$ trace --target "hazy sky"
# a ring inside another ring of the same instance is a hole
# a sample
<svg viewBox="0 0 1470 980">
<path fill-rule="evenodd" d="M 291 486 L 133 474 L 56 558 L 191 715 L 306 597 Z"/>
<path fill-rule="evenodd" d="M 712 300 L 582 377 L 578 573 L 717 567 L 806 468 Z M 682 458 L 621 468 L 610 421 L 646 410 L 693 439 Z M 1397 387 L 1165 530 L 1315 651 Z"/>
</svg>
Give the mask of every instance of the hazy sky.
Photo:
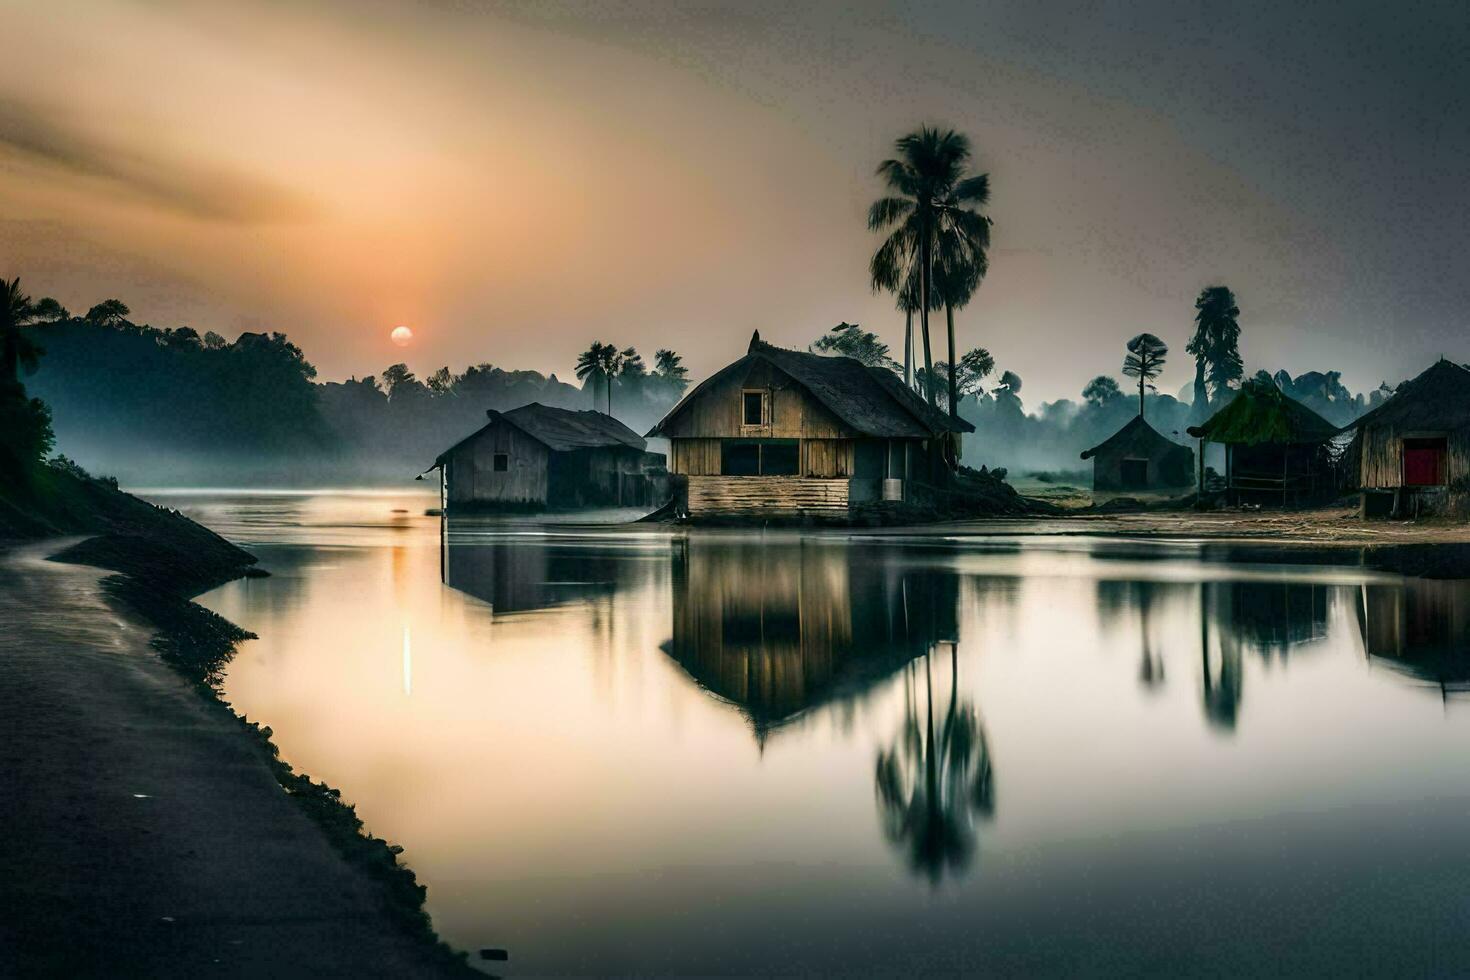
<svg viewBox="0 0 1470 980">
<path fill-rule="evenodd" d="M 7 57 L 0 61 L 0 272 L 79 311 L 108 295 L 125 299 L 139 321 L 220 331 L 285 330 L 329 379 L 376 371 L 405 356 L 416 371 L 486 361 L 571 375 L 575 354 L 593 339 L 681 351 L 698 376 L 742 352 L 753 327 L 780 344 L 802 345 L 839 320 L 859 321 L 901 349 L 902 317 L 867 287 L 866 203 L 880 192 L 872 171 L 898 135 L 924 121 L 952 125 L 973 137 L 979 169 L 992 174 L 993 252 L 989 277 L 957 323 L 962 348 L 983 345 L 1024 379 L 1026 402 L 1075 395 L 1093 374 L 1118 372 L 1126 339 L 1148 329 L 1176 348 L 1162 386 L 1172 392 L 1193 376 L 1183 349 L 1199 288 L 1225 282 L 1239 295 L 1246 368 L 1341 369 L 1354 390 L 1414 374 L 1440 353 L 1470 360 L 1470 5 L 1383 3 L 689 3 L 190 3 L 26 0 L 6 5 Z M 400 352 L 387 336 L 401 322 L 417 331 L 416 345 Z"/>
</svg>

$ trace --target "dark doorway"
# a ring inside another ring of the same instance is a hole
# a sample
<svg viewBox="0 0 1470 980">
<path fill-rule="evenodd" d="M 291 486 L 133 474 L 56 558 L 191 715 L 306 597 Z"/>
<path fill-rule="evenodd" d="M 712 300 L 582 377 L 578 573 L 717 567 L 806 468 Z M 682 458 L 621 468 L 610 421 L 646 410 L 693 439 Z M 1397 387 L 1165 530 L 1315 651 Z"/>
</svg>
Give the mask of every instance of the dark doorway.
<svg viewBox="0 0 1470 980">
<path fill-rule="evenodd" d="M 1446 484 L 1446 467 L 1447 439 L 1441 438 L 1407 438 L 1403 440 L 1403 482 L 1405 486 L 1440 486 Z"/>
<path fill-rule="evenodd" d="M 754 440 L 724 440 L 721 449 L 721 474 L 728 476 L 796 476 L 799 471 L 799 443 L 795 440 L 766 441 Z"/>
<path fill-rule="evenodd" d="M 1126 489 L 1142 489 L 1148 487 L 1148 461 L 1144 459 L 1123 459 L 1121 463 L 1121 486 Z"/>
</svg>

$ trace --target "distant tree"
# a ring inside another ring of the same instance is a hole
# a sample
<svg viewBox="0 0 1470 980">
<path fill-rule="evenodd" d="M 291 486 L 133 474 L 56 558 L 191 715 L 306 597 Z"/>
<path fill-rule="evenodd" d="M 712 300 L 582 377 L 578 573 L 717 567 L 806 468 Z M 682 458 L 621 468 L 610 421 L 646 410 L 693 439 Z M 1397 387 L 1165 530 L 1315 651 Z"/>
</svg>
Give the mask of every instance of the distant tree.
<svg viewBox="0 0 1470 980">
<path fill-rule="evenodd" d="M 635 348 L 630 346 L 622 350 L 618 355 L 618 363 L 617 368 L 619 378 L 630 380 L 635 383 L 647 376 L 648 372 L 645 361 Z"/>
<path fill-rule="evenodd" d="M 1022 379 L 1012 371 L 1008 370 L 1002 373 L 995 391 L 997 393 L 1006 393 L 1011 395 L 1018 396 L 1022 388 Z"/>
<path fill-rule="evenodd" d="M 1273 376 L 1270 372 L 1264 369 L 1259 369 L 1253 377 L 1257 383 L 1277 387 L 1283 390 L 1290 390 L 1281 384 L 1281 375 L 1285 374 L 1284 370 Z M 1286 381 L 1290 382 L 1289 375 Z"/>
<path fill-rule="evenodd" d="M 1116 380 L 1108 376 L 1101 375 L 1092 379 L 1083 389 L 1081 393 L 1085 401 L 1090 405 L 1096 408 L 1106 404 L 1121 396 L 1121 389 Z"/>
<path fill-rule="evenodd" d="M 426 386 L 436 395 L 443 396 L 452 395 L 459 378 L 446 366 L 439 369 L 426 379 Z"/>
<path fill-rule="evenodd" d="M 228 343 L 223 336 L 213 331 L 207 331 L 203 337 L 203 346 L 209 350 L 220 350 L 228 347 Z"/>
<path fill-rule="evenodd" d="M 607 414 L 611 415 L 611 399 L 612 379 L 617 374 L 622 356 L 614 345 L 594 341 L 591 346 L 578 357 L 576 368 L 576 377 L 586 383 L 591 379 L 602 381 L 606 389 L 607 407 Z"/>
<path fill-rule="evenodd" d="M 416 377 L 409 369 L 405 363 L 398 363 L 387 368 L 381 373 L 382 386 L 390 399 L 405 393 L 418 385 Z"/>
<path fill-rule="evenodd" d="M 202 348 L 202 341 L 197 331 L 193 327 L 184 326 L 178 328 L 163 330 L 163 345 L 184 350 L 196 350 Z"/>
<path fill-rule="evenodd" d="M 688 369 L 683 365 L 681 356 L 669 349 L 658 349 L 655 355 L 654 375 L 677 397 L 688 387 Z"/>
<path fill-rule="evenodd" d="M 36 313 L 30 297 L 21 290 L 18 277 L 8 281 L 0 279 L 0 384 L 17 384 L 22 369 L 29 373 L 37 368 L 42 351 L 23 333 L 23 328 L 36 321 Z"/>
<path fill-rule="evenodd" d="M 987 176 L 964 176 L 971 153 L 969 139 L 960 133 L 925 126 L 895 141 L 896 156 L 882 162 L 876 170 L 891 194 L 874 202 L 869 208 L 868 229 L 887 235 L 870 262 L 870 280 L 875 288 L 897 293 L 906 287 L 917 264 L 921 326 L 926 376 L 934 377 L 928 313 L 936 300 L 933 276 L 940 237 L 948 227 L 958 235 L 979 236 L 982 223 L 987 245 L 989 221 L 970 207 L 984 203 L 989 191 Z M 936 402 L 932 387 L 924 393 L 931 406 Z M 951 343 L 950 361 L 956 354 Z"/>
<path fill-rule="evenodd" d="M 952 381 L 957 394 L 961 398 L 982 393 L 984 381 L 994 369 L 994 359 L 985 348 L 974 348 L 961 358 L 958 370 L 951 375 L 949 362 L 945 361 L 936 362 L 934 366 L 934 384 L 949 387 Z M 922 369 L 919 371 L 921 384 L 925 382 L 925 374 Z"/>
<path fill-rule="evenodd" d="M 810 345 L 809 349 L 817 353 L 850 357 L 872 367 L 892 367 L 893 362 L 889 356 L 889 348 L 873 333 L 862 330 L 858 324 L 841 322 Z"/>
<path fill-rule="evenodd" d="M 91 307 L 83 318 L 88 322 L 100 326 L 117 326 L 128 322 L 127 318 L 131 312 L 128 306 L 118 299 L 108 299 Z"/>
<path fill-rule="evenodd" d="M 1240 311 L 1232 291 L 1224 286 L 1211 286 L 1202 291 L 1196 301 L 1196 329 L 1185 350 L 1196 358 L 1195 403 L 1196 412 L 1206 409 L 1210 400 L 1218 400 L 1231 385 L 1243 375 L 1243 364 L 1238 347 L 1240 331 L 1238 320 Z"/>
<path fill-rule="evenodd" d="M 72 314 L 55 299 L 51 297 L 43 297 L 35 303 L 34 310 L 37 319 L 44 322 L 55 322 L 69 319 Z"/>
<path fill-rule="evenodd" d="M 1128 351 L 1121 371 L 1125 376 L 1137 378 L 1139 387 L 1139 416 L 1144 416 L 1145 394 L 1146 388 L 1154 388 L 1153 382 L 1162 371 L 1168 351 L 1167 345 L 1158 337 L 1149 333 L 1143 333 L 1131 339 L 1127 344 Z"/>
</svg>

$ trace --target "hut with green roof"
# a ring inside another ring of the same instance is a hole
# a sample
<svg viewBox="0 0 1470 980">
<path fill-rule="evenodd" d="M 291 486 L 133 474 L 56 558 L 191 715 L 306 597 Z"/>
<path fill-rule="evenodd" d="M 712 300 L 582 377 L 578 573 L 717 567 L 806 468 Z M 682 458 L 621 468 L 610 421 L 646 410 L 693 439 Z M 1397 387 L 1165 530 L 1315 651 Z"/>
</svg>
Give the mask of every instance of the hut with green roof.
<svg viewBox="0 0 1470 980">
<path fill-rule="evenodd" d="M 1328 445 L 1340 429 L 1280 390 L 1273 382 L 1254 379 L 1246 381 L 1234 399 L 1202 424 L 1188 428 L 1187 432 L 1201 440 L 1199 459 L 1204 459 L 1204 443 L 1222 443 L 1226 452 L 1225 475 L 1227 502 L 1289 505 L 1315 502 L 1331 494 L 1335 488 Z"/>
</svg>

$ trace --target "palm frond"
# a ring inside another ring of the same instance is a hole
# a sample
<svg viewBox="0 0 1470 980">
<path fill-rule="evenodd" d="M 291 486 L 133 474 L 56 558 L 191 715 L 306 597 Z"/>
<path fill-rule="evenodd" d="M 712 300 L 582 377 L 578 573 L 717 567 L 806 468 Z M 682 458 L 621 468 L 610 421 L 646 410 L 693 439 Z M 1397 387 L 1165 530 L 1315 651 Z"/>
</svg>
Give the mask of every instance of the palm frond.
<svg viewBox="0 0 1470 980">
<path fill-rule="evenodd" d="M 869 208 L 867 222 L 869 230 L 880 231 L 904 219 L 914 211 L 915 203 L 911 200 L 901 197 L 886 197 L 876 200 Z"/>
</svg>

